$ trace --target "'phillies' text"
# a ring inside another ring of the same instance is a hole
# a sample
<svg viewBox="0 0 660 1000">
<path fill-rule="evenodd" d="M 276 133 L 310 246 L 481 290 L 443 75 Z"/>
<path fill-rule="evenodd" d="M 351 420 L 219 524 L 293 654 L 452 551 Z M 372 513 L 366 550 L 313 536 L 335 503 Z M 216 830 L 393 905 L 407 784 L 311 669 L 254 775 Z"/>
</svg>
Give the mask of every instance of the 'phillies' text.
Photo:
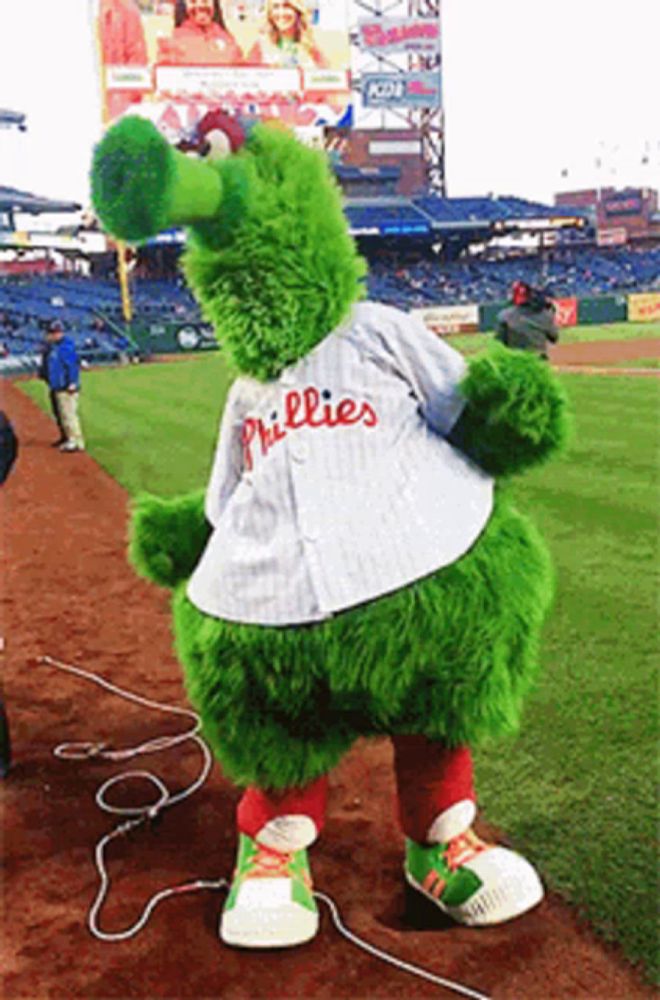
<svg viewBox="0 0 660 1000">
<path fill-rule="evenodd" d="M 301 392 L 296 390 L 288 391 L 284 397 L 284 414 L 281 421 L 276 418 L 269 427 L 259 418 L 245 418 L 242 429 L 242 442 L 245 468 L 250 472 L 253 467 L 253 446 L 257 441 L 264 456 L 277 443 L 287 437 L 288 432 L 305 427 L 314 428 L 328 428 L 347 427 L 362 423 L 363 427 L 372 428 L 378 425 L 378 418 L 372 406 L 367 402 L 359 402 L 349 397 L 344 397 L 336 404 L 329 401 L 322 401 L 320 392 L 315 387 L 308 387 Z"/>
</svg>

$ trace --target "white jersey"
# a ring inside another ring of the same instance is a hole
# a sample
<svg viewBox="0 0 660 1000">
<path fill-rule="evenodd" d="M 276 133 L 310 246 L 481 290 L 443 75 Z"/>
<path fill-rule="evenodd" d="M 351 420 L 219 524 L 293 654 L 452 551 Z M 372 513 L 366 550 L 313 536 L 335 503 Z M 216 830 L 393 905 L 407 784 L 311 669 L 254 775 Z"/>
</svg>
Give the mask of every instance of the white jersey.
<svg viewBox="0 0 660 1000">
<path fill-rule="evenodd" d="M 371 303 L 357 304 L 349 321 L 328 336 L 302 360 L 284 370 L 278 379 L 265 383 L 239 377 L 230 391 L 222 420 L 219 441 L 206 497 L 206 515 L 214 531 L 188 585 L 188 597 L 202 612 L 227 620 L 265 625 L 281 625 L 320 621 L 339 611 L 396 590 L 458 559 L 472 546 L 487 523 L 493 504 L 493 480 L 445 440 L 465 405 L 457 387 L 465 371 L 464 359 L 417 320 L 395 309 Z"/>
</svg>

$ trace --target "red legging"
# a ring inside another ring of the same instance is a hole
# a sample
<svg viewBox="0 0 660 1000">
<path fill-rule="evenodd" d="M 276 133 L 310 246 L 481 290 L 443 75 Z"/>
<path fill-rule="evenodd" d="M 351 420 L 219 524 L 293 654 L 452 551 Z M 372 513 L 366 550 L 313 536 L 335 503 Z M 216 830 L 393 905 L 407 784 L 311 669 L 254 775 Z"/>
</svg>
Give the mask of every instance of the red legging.
<svg viewBox="0 0 660 1000">
<path fill-rule="evenodd" d="M 471 751 L 466 747 L 450 748 L 421 736 L 392 736 L 397 787 L 400 825 L 405 835 L 418 842 L 425 842 L 431 824 L 444 810 L 465 799 L 475 800 Z M 325 821 L 328 780 L 326 775 L 306 786 L 275 793 L 267 793 L 255 787 L 248 787 L 239 804 L 237 814 L 239 831 L 255 838 L 266 823 L 278 816 L 302 814 L 312 818 L 319 834 Z"/>
</svg>

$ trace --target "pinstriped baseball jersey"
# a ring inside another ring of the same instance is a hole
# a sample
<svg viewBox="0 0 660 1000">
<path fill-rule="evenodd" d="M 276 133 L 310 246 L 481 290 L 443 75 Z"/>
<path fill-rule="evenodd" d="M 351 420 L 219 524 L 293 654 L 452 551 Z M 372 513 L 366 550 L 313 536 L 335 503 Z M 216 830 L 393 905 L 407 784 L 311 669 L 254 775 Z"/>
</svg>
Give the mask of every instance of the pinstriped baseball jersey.
<svg viewBox="0 0 660 1000">
<path fill-rule="evenodd" d="M 461 356 L 413 318 L 393 308 L 370 303 L 356 305 L 349 321 L 324 339 L 311 353 L 267 384 L 240 377 L 230 391 L 221 424 L 219 441 L 206 497 L 206 515 L 214 531 L 188 585 L 188 597 L 203 613 L 238 622 L 280 626 L 314 621 L 399 588 L 456 560 L 474 544 L 489 518 L 493 501 L 493 481 L 445 440 L 464 405 L 457 386 L 466 368 Z"/>
</svg>

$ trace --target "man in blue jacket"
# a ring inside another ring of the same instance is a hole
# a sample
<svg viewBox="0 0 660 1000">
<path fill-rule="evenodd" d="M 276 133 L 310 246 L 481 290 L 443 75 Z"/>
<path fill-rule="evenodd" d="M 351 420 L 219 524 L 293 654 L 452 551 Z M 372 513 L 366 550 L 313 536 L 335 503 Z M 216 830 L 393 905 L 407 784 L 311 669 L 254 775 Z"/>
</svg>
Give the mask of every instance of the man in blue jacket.
<svg viewBox="0 0 660 1000">
<path fill-rule="evenodd" d="M 46 336 L 47 345 L 42 360 L 41 374 L 49 386 L 53 411 L 61 432 L 63 439 L 59 445 L 59 450 L 66 453 L 84 451 L 84 441 L 78 413 L 78 402 L 80 387 L 80 364 L 73 339 L 65 335 L 62 323 L 57 320 L 50 324 Z"/>
</svg>

